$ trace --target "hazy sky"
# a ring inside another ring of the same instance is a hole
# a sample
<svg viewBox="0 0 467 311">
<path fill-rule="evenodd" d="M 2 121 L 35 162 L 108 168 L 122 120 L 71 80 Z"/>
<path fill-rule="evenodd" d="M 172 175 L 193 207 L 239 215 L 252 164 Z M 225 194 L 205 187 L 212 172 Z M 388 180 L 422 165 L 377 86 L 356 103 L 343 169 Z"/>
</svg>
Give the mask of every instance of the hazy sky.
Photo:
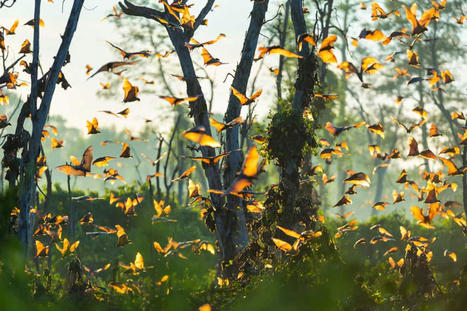
<svg viewBox="0 0 467 311">
<path fill-rule="evenodd" d="M 121 42 L 132 38 L 123 38 L 113 24 L 101 19 L 112 11 L 112 6 L 117 5 L 119 1 L 111 0 L 102 1 L 96 0 L 86 0 L 71 48 L 71 62 L 63 70 L 72 87 L 65 91 L 57 87 L 51 109 L 51 115 L 59 114 L 66 118 L 70 125 L 81 128 L 84 134 L 86 121 L 98 116 L 101 127 L 116 124 L 120 127 L 137 129 L 144 124 L 143 118 L 156 119 L 162 112 L 165 116 L 171 108 L 167 103 L 153 95 L 140 95 L 141 101 L 128 104 L 122 104 L 123 92 L 118 86 L 120 93 L 116 97 L 107 100 L 96 96 L 96 91 L 100 89 L 99 82 L 107 82 L 108 74 L 101 74 L 88 81 L 85 73 L 85 65 L 89 64 L 96 69 L 106 62 L 122 59 L 120 55 L 104 41 Z M 249 23 L 249 16 L 253 3 L 249 0 L 217 0 L 218 6 L 208 15 L 209 27 L 200 27 L 195 36 L 199 41 L 214 39 L 220 33 L 224 33 L 228 36 L 209 48 L 210 53 L 229 64 L 213 68 L 210 66 L 206 68 L 209 73 L 217 82 L 214 105 L 214 111 L 224 113 L 229 95 L 230 78 L 223 82 L 228 73 L 233 74 L 240 55 L 244 35 Z M 72 4 L 72 0 L 64 1 L 62 13 L 62 2 L 58 0 L 53 3 L 42 0 L 42 17 L 45 22 L 45 27 L 41 28 L 41 59 L 43 68 L 49 68 L 60 42 L 59 37 L 63 30 Z M 34 0 L 23 0 L 16 3 L 12 9 L 3 8 L 0 12 L 2 26 L 8 27 L 17 19 L 21 20 L 15 36 L 6 36 L 7 43 L 16 53 L 24 39 L 32 39 L 32 27 L 22 25 L 33 17 Z M 271 55 L 266 58 L 267 65 L 263 69 L 264 73 L 258 81 L 258 88 L 265 89 L 256 109 L 260 116 L 264 116 L 269 111 L 275 91 L 272 77 L 266 68 L 277 65 L 277 55 Z M 370 11 L 356 10 L 360 20 L 352 25 L 350 36 L 358 36 L 363 22 L 370 21 Z M 131 112 L 129 119 L 124 120 L 96 112 L 100 110 L 119 111 L 130 106 Z M 143 85 L 142 81 L 129 80 L 143 90 L 153 88 L 159 94 L 166 95 L 160 85 Z M 449 68 L 457 80 L 463 79 L 464 64 L 458 64 Z M 175 80 L 173 84 L 176 95 L 185 96 L 185 84 Z M 207 0 L 196 0 L 191 12 L 196 13 L 205 4 Z M 268 14 L 269 18 L 277 13 L 277 5 L 271 4 Z M 181 74 L 179 66 L 167 69 L 170 73 Z M 200 60 L 199 49 L 192 52 L 194 59 Z M 176 55 L 172 54 L 168 61 L 177 65 Z M 368 42 L 360 43 L 376 47 L 378 43 Z M 28 92 L 29 88 L 22 88 L 23 99 Z M 267 38 L 261 37 L 260 45 L 264 45 Z M 367 97 L 367 90 L 362 90 L 362 98 Z M 257 62 L 251 71 L 255 73 L 259 64 Z M 388 49 L 388 54 L 395 48 L 391 46 Z M 340 19 L 336 18 L 335 23 L 340 24 Z M 163 48 L 154 52 L 165 52 Z M 135 19 L 137 18 L 125 16 L 124 18 Z M 142 60 L 140 66 L 144 66 L 144 60 Z M 341 56 L 337 52 L 338 60 Z M 135 50 L 143 47 L 137 46 Z M 151 49 L 149 43 L 147 49 Z"/>
<path fill-rule="evenodd" d="M 170 109 L 167 103 L 153 96 L 142 95 L 140 102 L 125 104 L 121 102 L 123 95 L 108 100 L 97 97 L 95 92 L 100 89 L 99 82 L 105 82 L 106 74 L 101 74 L 90 80 L 85 76 L 85 65 L 89 64 L 96 69 L 104 63 L 121 59 L 120 55 L 107 45 L 104 40 L 119 42 L 125 40 L 110 21 L 102 21 L 103 17 L 110 13 L 113 5 L 117 5 L 118 1 L 108 0 L 104 1 L 86 0 L 77 29 L 70 48 L 71 62 L 63 71 L 72 88 L 65 91 L 57 86 L 51 109 L 51 115 L 59 114 L 66 118 L 70 125 L 82 128 L 84 134 L 86 121 L 97 115 L 102 127 L 117 122 L 120 127 L 140 128 L 143 118 L 154 118 L 163 110 Z M 208 68 L 209 73 L 218 80 L 220 85 L 216 92 L 214 110 L 220 112 L 224 111 L 228 98 L 231 79 L 221 85 L 228 72 L 233 73 L 241 51 L 243 36 L 248 26 L 250 13 L 253 3 L 248 0 L 233 1 L 229 0 L 218 0 L 219 6 L 208 15 L 209 27 L 200 27 L 195 37 L 201 40 L 209 40 L 214 38 L 220 33 L 226 33 L 227 37 L 209 49 L 212 54 L 229 64 L 214 68 Z M 64 1 L 62 10 L 62 1 L 55 0 L 55 4 L 42 0 L 41 15 L 46 27 L 41 27 L 40 56 L 43 68 L 49 68 L 60 43 L 60 35 L 63 31 L 73 1 Z M 24 0 L 16 3 L 13 8 L 1 10 L 1 25 L 9 28 L 17 18 L 20 22 L 16 36 L 7 36 L 7 42 L 15 53 L 25 39 L 32 41 L 32 27 L 22 25 L 33 17 L 34 0 Z M 95 114 L 99 110 L 121 111 L 126 106 L 130 107 L 131 117 L 126 120 L 118 119 L 101 113 Z M 185 85 L 179 82 L 175 90 L 181 95 L 185 95 Z M 205 1 L 193 1 L 196 5 L 192 10 L 196 13 L 206 2 Z M 260 87 L 272 82 L 272 78 L 264 78 Z M 142 82 L 131 80 L 142 89 L 152 86 L 144 86 Z M 268 105 L 263 101 L 261 112 L 266 113 Z M 21 92 L 25 98 L 29 88 L 23 88 Z M 172 61 L 176 63 L 176 56 L 171 54 Z M 177 68 L 173 68 L 174 74 L 181 71 Z M 192 53 L 200 54 L 199 50 Z"/>
</svg>

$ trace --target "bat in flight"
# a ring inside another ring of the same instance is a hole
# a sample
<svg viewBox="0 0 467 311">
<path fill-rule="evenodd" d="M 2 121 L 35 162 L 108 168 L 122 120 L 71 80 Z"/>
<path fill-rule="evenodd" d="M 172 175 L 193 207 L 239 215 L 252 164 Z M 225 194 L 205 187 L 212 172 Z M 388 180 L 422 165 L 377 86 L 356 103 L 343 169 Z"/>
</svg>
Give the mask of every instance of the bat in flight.
<svg viewBox="0 0 467 311">
<path fill-rule="evenodd" d="M 219 122 L 212 118 L 208 119 L 210 120 L 210 124 L 215 128 L 216 128 L 217 132 L 219 133 L 224 130 L 232 127 L 243 122 L 241 116 L 237 118 L 236 118 L 231 121 L 227 123 L 225 123 Z"/>
<path fill-rule="evenodd" d="M 419 122 L 408 127 L 399 121 L 394 117 L 393 116 L 393 121 L 397 124 L 405 129 L 408 134 L 409 134 L 415 129 L 421 126 L 426 123 L 426 119 L 421 119 L 420 122 Z"/>
<path fill-rule="evenodd" d="M 93 161 L 92 164 L 98 167 L 103 167 L 108 165 L 108 162 L 115 159 L 115 157 L 109 156 L 103 156 Z"/>
<path fill-rule="evenodd" d="M 110 17 L 119 18 L 120 18 L 123 13 L 124 12 L 118 12 L 115 5 L 114 7 L 113 5 L 113 13 L 109 14 L 102 19 L 102 21 L 103 21 L 108 18 Z"/>
<path fill-rule="evenodd" d="M 373 41 L 378 42 L 386 39 L 387 38 L 382 31 L 378 29 L 372 30 L 368 30 L 365 28 L 364 28 L 359 35 L 359 39 L 364 39 Z"/>
<path fill-rule="evenodd" d="M 184 179 L 189 177 L 196 169 L 196 166 L 192 166 L 187 170 L 183 172 L 180 176 L 172 180 L 172 182 L 178 182 Z"/>
<path fill-rule="evenodd" d="M 411 208 L 411 212 L 415 219 L 418 220 L 418 224 L 428 229 L 433 229 L 434 227 L 431 223 L 434 217 L 437 213 L 436 206 L 435 204 L 431 204 L 427 215 L 424 215 L 422 210 L 420 207 L 416 206 L 412 206 Z"/>
<path fill-rule="evenodd" d="M 133 86 L 125 77 L 122 88 L 124 91 L 124 97 L 123 102 L 127 103 L 128 102 L 140 101 L 141 100 L 137 97 L 139 92 L 139 88 L 137 86 Z"/>
<path fill-rule="evenodd" d="M 359 80 L 363 83 L 363 73 L 371 74 L 375 74 L 378 70 L 384 67 L 383 65 L 378 62 L 379 61 L 374 58 L 369 56 L 362 59 L 360 67 L 360 69 L 357 69 L 351 62 L 345 61 L 340 64 L 337 68 L 342 69 L 345 73 L 346 78 L 353 74 L 357 75 Z"/>
<path fill-rule="evenodd" d="M 19 23 L 19 20 L 16 20 L 13 24 L 9 29 L 2 26 L 1 28 L 5 31 L 6 35 L 14 35 L 17 33 L 15 32 L 17 27 Z"/>
<path fill-rule="evenodd" d="M 195 161 L 200 161 L 208 165 L 213 165 L 220 161 L 223 158 L 229 155 L 231 153 L 229 152 L 227 153 L 219 154 L 219 155 L 211 157 L 186 157 L 188 158 Z"/>
<path fill-rule="evenodd" d="M 97 134 L 101 132 L 98 129 L 98 122 L 97 118 L 94 117 L 92 121 L 87 121 L 87 125 L 88 135 L 91 134 Z"/>
<path fill-rule="evenodd" d="M 238 91 L 232 86 L 231 89 L 233 93 L 233 94 L 240 102 L 242 106 L 251 104 L 252 103 L 262 94 L 262 89 L 261 89 L 256 92 L 249 98 L 244 95 Z"/>
<path fill-rule="evenodd" d="M 358 128 L 365 124 L 365 122 L 361 122 L 356 124 L 352 126 L 342 127 L 337 127 L 333 125 L 329 122 L 327 122 L 325 126 L 325 129 L 331 134 L 335 137 L 336 137 L 342 133 L 343 132 L 352 128 Z"/>
<path fill-rule="evenodd" d="M 318 55 L 322 60 L 325 63 L 337 63 L 337 60 L 335 56 L 332 51 L 333 47 L 334 49 L 334 44 L 337 40 L 337 36 L 336 35 L 332 35 L 324 39 L 318 51 Z"/>
<path fill-rule="evenodd" d="M 203 47 L 201 55 L 203 59 L 205 67 L 206 66 L 212 65 L 215 66 L 219 66 L 227 63 L 221 62 L 219 58 L 215 58 Z"/>
<path fill-rule="evenodd" d="M 278 54 L 285 57 L 294 58 L 301 58 L 303 57 L 299 55 L 280 47 L 281 46 L 272 46 L 268 47 L 259 47 L 258 49 L 260 54 L 256 60 L 260 60 L 261 59 L 267 54 Z"/>
<path fill-rule="evenodd" d="M 151 52 L 149 50 L 145 50 L 134 52 L 127 52 L 124 50 L 108 41 L 105 41 L 111 46 L 119 51 L 124 59 L 129 59 L 136 56 L 139 56 L 147 58 L 147 57 L 151 56 Z"/>
<path fill-rule="evenodd" d="M 12 125 L 8 122 L 8 118 L 7 115 L 3 114 L 1 114 L 0 117 L 0 129 L 2 129 L 10 125 Z"/>
<path fill-rule="evenodd" d="M 89 172 L 90 174 L 92 160 L 93 158 L 93 148 L 94 147 L 90 146 L 84 151 L 81 162 L 77 163 L 74 163 L 74 165 L 67 165 L 69 164 L 58 166 L 56 169 L 68 175 L 75 176 L 86 176 Z"/>
<path fill-rule="evenodd" d="M 32 19 L 30 20 L 23 25 L 25 25 L 34 27 L 34 19 Z M 44 21 L 41 19 L 39 19 L 39 23 L 38 23 L 40 27 L 44 27 L 45 25 Z"/>
<path fill-rule="evenodd" d="M 216 141 L 213 137 L 206 133 L 206 130 L 204 126 L 200 125 L 184 132 L 183 137 L 187 139 L 197 143 L 202 146 L 207 146 L 212 148 L 221 147 L 220 143 Z"/>
<path fill-rule="evenodd" d="M 206 46 L 207 45 L 211 45 L 216 43 L 221 39 L 227 37 L 225 36 L 227 35 L 220 33 L 216 39 L 204 42 L 201 43 L 196 40 L 193 38 L 190 39 L 190 43 L 186 42 L 185 45 L 189 50 L 193 50 L 197 48 Z"/>
<path fill-rule="evenodd" d="M 401 16 L 400 15 L 399 11 L 395 10 L 393 10 L 387 13 L 375 2 L 373 2 L 372 5 L 372 13 L 371 18 L 372 16 L 372 21 L 375 21 L 379 19 L 384 19 L 388 18 L 391 14 L 393 14 L 397 16 Z"/>
<path fill-rule="evenodd" d="M 125 132 L 128 137 L 131 141 L 138 141 L 147 142 L 150 140 L 146 139 L 140 138 L 133 136 L 129 130 L 128 129 L 124 129 Z"/>
<path fill-rule="evenodd" d="M 191 102 L 196 101 L 199 97 L 200 96 L 190 97 L 181 98 L 169 96 L 157 96 L 160 98 L 170 103 L 171 105 L 176 106 L 184 102 Z"/>
<path fill-rule="evenodd" d="M 258 168 L 259 158 L 259 154 L 256 146 L 252 146 L 249 150 L 245 160 L 240 174 L 232 184 L 227 191 L 227 193 L 238 193 L 242 191 L 246 187 L 252 185 L 253 181 L 256 177 L 259 171 Z"/>
<path fill-rule="evenodd" d="M 316 47 L 316 42 L 313 36 L 307 33 L 306 33 L 299 35 L 297 38 L 298 51 L 301 52 L 303 47 L 303 43 L 306 42 Z"/>
<path fill-rule="evenodd" d="M 416 17 L 417 8 L 417 4 L 415 3 L 411 6 L 410 10 L 407 6 L 403 5 L 403 7 L 405 11 L 407 20 L 411 23 L 412 27 L 412 35 L 414 36 L 422 33 L 426 31 L 429 24 L 431 20 L 435 18 L 436 12 L 434 8 L 433 7 L 430 9 L 424 12 L 419 20 Z"/>
<path fill-rule="evenodd" d="M 113 72 L 114 69 L 119 67 L 128 65 L 132 65 L 136 63 L 135 61 L 130 62 L 120 61 L 116 61 L 112 62 L 109 62 L 101 66 L 96 72 L 91 75 L 88 79 L 90 79 L 96 75 L 101 72 Z"/>
<path fill-rule="evenodd" d="M 108 110 L 101 110 L 100 112 L 106 113 L 116 117 L 122 116 L 126 119 L 130 111 L 129 108 L 125 108 L 125 109 L 116 113 L 113 112 Z"/>
</svg>

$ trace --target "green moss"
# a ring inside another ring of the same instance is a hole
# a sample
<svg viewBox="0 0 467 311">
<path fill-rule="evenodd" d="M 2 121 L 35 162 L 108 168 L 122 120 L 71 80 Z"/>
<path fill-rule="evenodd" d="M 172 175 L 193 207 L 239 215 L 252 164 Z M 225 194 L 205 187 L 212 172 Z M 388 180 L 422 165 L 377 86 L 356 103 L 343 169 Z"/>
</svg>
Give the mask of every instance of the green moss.
<svg viewBox="0 0 467 311">
<path fill-rule="evenodd" d="M 286 162 L 292 160 L 298 163 L 303 159 L 303 155 L 311 152 L 313 148 L 317 147 L 314 131 L 314 126 L 311 120 L 303 118 L 301 113 L 291 108 L 289 104 L 281 104 L 279 111 L 274 114 L 268 127 L 268 131 L 266 148 L 270 159 L 277 160 L 282 168 Z"/>
</svg>

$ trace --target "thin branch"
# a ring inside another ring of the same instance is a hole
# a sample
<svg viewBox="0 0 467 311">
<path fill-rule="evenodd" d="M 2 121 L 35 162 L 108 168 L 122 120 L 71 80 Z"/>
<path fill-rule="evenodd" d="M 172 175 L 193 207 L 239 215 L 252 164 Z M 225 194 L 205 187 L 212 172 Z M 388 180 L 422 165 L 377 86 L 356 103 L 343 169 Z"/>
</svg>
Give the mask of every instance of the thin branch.
<svg viewBox="0 0 467 311">
<path fill-rule="evenodd" d="M 31 68 L 31 91 L 30 108 L 30 112 L 33 119 L 36 113 L 37 108 L 38 86 L 38 74 L 39 52 L 39 38 L 40 30 L 39 32 L 40 12 L 41 0 L 35 0 L 34 18 L 33 49 L 33 58 Z"/>
<path fill-rule="evenodd" d="M 193 29 L 189 34 L 191 35 L 195 34 L 194 33 L 197 29 L 203 22 L 208 14 L 211 10 L 216 0 L 208 0 L 205 6 L 201 11 L 196 19 L 194 24 Z"/>
</svg>

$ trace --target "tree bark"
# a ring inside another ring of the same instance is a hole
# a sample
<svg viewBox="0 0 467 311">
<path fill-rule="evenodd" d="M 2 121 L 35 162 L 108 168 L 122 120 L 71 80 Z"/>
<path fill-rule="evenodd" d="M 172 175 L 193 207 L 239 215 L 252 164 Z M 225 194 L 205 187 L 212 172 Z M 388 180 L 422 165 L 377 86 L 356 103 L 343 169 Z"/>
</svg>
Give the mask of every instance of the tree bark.
<svg viewBox="0 0 467 311">
<path fill-rule="evenodd" d="M 211 135 L 211 131 L 206 100 L 199 82 L 189 50 L 184 44 L 188 42 L 209 12 L 214 4 L 215 0 L 209 0 L 198 16 L 192 30 L 184 30 L 180 27 L 165 26 L 178 58 L 186 84 L 187 95 L 191 97 L 198 96 L 198 100 L 190 103 L 190 114 L 193 118 L 196 126 L 204 126 L 207 134 Z M 216 233 L 222 259 L 226 262 L 234 258 L 247 242 L 246 223 L 243 210 L 236 208 L 237 204 L 231 203 L 226 207 L 224 198 L 216 194 L 211 194 L 211 199 L 215 208 Z M 243 58 L 245 53 L 242 53 L 241 68 L 248 69 L 237 72 L 234 80 L 245 81 L 245 86 L 241 87 L 243 82 L 238 85 L 238 91 L 245 91 L 252 64 L 258 36 L 264 19 L 260 13 L 267 10 L 268 1 L 260 3 L 255 1 L 249 30 L 245 42 L 249 42 L 244 47 L 248 57 Z M 143 17 L 157 21 L 159 17 L 170 21 L 174 18 L 155 9 L 133 5 L 129 0 L 124 0 L 124 4 L 120 2 L 120 6 L 125 14 Z M 222 183 L 220 170 L 217 164 L 213 165 L 202 164 L 210 188 L 219 190 L 224 188 Z M 234 152 L 228 158 L 230 170 L 227 181 L 232 177 L 241 165 L 241 157 Z M 227 133 L 228 141 L 225 151 L 233 151 L 238 149 L 238 129 L 231 133 Z M 239 115 L 239 107 L 233 106 L 228 108 L 225 120 L 232 120 L 234 115 Z M 203 157 L 215 157 L 215 149 L 208 147 L 200 147 Z M 256 40 L 252 38 L 257 31 Z M 235 206 L 233 210 L 228 207 Z M 233 200 L 229 197 L 229 203 Z"/>
<path fill-rule="evenodd" d="M 292 104 L 292 109 L 294 113 L 301 116 L 305 108 L 310 105 L 310 99 L 313 95 L 313 91 L 316 81 L 316 74 L 318 69 L 315 54 L 310 52 L 309 44 L 303 41 L 302 49 L 298 54 L 303 57 L 298 60 L 298 64 L 297 77 L 295 85 L 295 92 Z M 299 189 L 299 167 L 301 159 L 290 158 L 281 169 L 281 175 L 280 188 L 285 192 L 284 213 L 284 224 L 294 223 L 296 211 L 295 210 L 296 197 Z M 290 12 L 296 38 L 302 34 L 308 33 L 303 11 L 303 5 L 301 0 L 291 0 L 290 5 Z"/>
<path fill-rule="evenodd" d="M 18 228 L 18 235 L 21 241 L 24 245 L 28 246 L 32 232 L 32 224 L 30 220 L 30 209 L 34 206 L 35 188 L 36 159 L 39 154 L 42 132 L 49 113 L 51 103 L 60 71 L 68 54 L 69 48 L 77 25 L 84 0 L 75 0 L 67 22 L 64 35 L 62 37 L 62 42 L 56 55 L 52 67 L 48 73 L 44 93 L 39 108 L 33 107 L 34 100 L 30 100 L 34 96 L 32 89 L 30 98 L 29 107 L 35 111 L 31 111 L 32 130 L 32 134 L 28 142 L 23 151 L 23 163 L 21 171 L 19 197 L 20 214 Z M 40 27 L 35 27 L 36 31 Z"/>
<path fill-rule="evenodd" d="M 463 184 L 463 203 L 465 214 L 466 216 L 467 214 L 467 170 L 465 170 L 463 174 L 462 180 Z M 462 161 L 463 159 L 463 164 L 464 170 L 467 166 L 467 142 L 463 147 L 463 156 Z M 465 125 L 467 128 L 467 121 L 466 119 Z"/>
<path fill-rule="evenodd" d="M 246 94 L 248 82 L 249 79 L 260 32 L 263 24 L 268 7 L 268 1 L 263 2 L 255 2 L 252 9 L 250 23 L 244 40 L 240 62 L 237 66 L 232 86 L 240 92 Z M 232 195 L 228 195 L 226 209 L 225 221 L 230 224 L 228 226 L 227 238 L 231 240 L 229 253 L 232 258 L 242 249 L 248 244 L 248 235 L 246 225 L 245 209 L 239 197 Z M 227 189 L 232 183 L 241 167 L 243 159 L 243 155 L 239 145 L 239 133 L 240 125 L 236 125 L 226 130 L 226 140 L 225 151 L 231 153 L 227 159 L 227 166 L 223 173 L 224 187 Z M 223 120 L 227 123 L 240 116 L 242 106 L 237 98 L 231 92 L 227 109 Z"/>
<path fill-rule="evenodd" d="M 285 10 L 285 14 L 282 26 L 282 28 L 279 33 L 280 47 L 284 48 L 285 47 L 285 43 L 287 39 L 287 31 L 289 19 L 290 4 L 289 0 L 286 3 Z M 276 80 L 277 96 L 279 100 L 282 99 L 282 87 L 283 69 L 285 61 L 285 57 L 281 55 L 279 58 L 278 74 L 277 75 Z"/>
</svg>

